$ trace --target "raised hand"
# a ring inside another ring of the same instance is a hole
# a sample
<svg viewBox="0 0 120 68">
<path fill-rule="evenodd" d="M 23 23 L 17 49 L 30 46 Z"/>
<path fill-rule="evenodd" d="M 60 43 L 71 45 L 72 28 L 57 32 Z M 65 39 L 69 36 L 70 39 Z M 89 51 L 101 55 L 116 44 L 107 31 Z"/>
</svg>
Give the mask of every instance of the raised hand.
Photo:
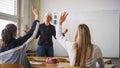
<svg viewBox="0 0 120 68">
<path fill-rule="evenodd" d="M 32 6 L 32 11 L 35 16 L 35 20 L 38 20 L 39 18 L 39 13 L 38 9 Z"/>
<path fill-rule="evenodd" d="M 67 12 L 63 12 L 63 14 L 62 12 L 59 20 L 59 25 L 63 25 L 61 24 L 65 21 L 68 14 Z"/>
</svg>

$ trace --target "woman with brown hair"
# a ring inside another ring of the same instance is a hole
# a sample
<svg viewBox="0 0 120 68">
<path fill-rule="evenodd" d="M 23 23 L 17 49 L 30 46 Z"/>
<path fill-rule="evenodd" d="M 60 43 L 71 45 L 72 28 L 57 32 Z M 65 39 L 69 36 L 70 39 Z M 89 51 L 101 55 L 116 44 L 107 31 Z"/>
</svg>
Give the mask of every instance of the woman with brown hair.
<svg viewBox="0 0 120 68">
<path fill-rule="evenodd" d="M 39 13 L 38 9 L 33 7 L 32 10 L 35 17 L 35 19 L 33 23 L 32 24 L 31 28 L 26 35 L 25 35 L 21 37 L 17 38 L 17 26 L 13 24 L 7 24 L 5 28 L 2 30 L 2 35 L 1 33 L 2 39 L 2 46 L 0 46 L 0 64 L 5 64 L 3 63 L 12 64 L 17 64 L 21 65 L 25 68 L 32 68 L 28 59 L 27 56 L 26 52 L 27 50 L 30 46 L 29 44 L 35 39 L 38 31 L 39 26 L 39 22 L 38 17 L 39 19 Z"/>
<path fill-rule="evenodd" d="M 80 66 L 92 68 L 96 68 L 96 63 L 98 62 L 100 68 L 104 68 L 104 64 L 101 51 L 99 47 L 95 45 L 91 42 L 91 37 L 89 29 L 87 25 L 85 24 L 79 24 L 78 28 L 77 29 L 75 34 L 74 41 L 72 42 L 68 41 L 65 36 L 62 35 L 62 25 L 66 18 L 68 14 L 68 13 L 65 12 L 61 14 L 60 18 L 56 31 L 56 36 L 58 41 L 66 50 L 68 54 L 71 67 L 72 66 Z"/>
</svg>

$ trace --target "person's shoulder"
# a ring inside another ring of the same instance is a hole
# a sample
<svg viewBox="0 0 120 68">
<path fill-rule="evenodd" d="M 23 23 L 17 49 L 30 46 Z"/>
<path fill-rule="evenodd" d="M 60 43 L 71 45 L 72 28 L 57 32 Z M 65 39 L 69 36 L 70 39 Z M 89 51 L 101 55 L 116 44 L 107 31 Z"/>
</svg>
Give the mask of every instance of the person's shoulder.
<svg viewBox="0 0 120 68">
<path fill-rule="evenodd" d="M 93 48 L 96 49 L 100 48 L 99 47 L 98 45 L 94 44 L 93 43 Z"/>
<path fill-rule="evenodd" d="M 38 26 L 42 27 L 45 26 L 45 25 L 46 24 L 42 23 Z"/>
<path fill-rule="evenodd" d="M 50 23 L 50 28 L 54 30 L 55 28 L 55 26 L 51 24 Z"/>
<path fill-rule="evenodd" d="M 100 47 L 98 45 L 94 44 L 93 43 L 93 47 L 94 51 L 101 51 Z"/>
<path fill-rule="evenodd" d="M 97 45 L 93 45 L 94 49 L 93 51 L 94 57 L 95 58 L 103 57 L 102 56 L 102 52 L 99 46 Z"/>
<path fill-rule="evenodd" d="M 54 25 L 50 24 L 51 27 L 56 27 Z"/>
<path fill-rule="evenodd" d="M 43 23 L 41 23 L 40 26 L 45 24 Z"/>
<path fill-rule="evenodd" d="M 99 46 L 94 44 L 93 46 L 94 50 L 94 51 L 99 52 L 101 52 L 101 50 Z"/>
</svg>

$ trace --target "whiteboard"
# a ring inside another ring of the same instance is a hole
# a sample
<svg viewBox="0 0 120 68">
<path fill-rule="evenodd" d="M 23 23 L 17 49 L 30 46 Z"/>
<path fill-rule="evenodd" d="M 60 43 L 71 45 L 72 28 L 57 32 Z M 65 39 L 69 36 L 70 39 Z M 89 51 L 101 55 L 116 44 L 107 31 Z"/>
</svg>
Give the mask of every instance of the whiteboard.
<svg viewBox="0 0 120 68">
<path fill-rule="evenodd" d="M 120 49 L 119 44 L 119 19 L 120 11 L 118 10 L 100 10 L 102 11 L 97 11 L 81 12 L 69 12 L 69 14 L 67 18 L 66 23 L 63 24 L 63 31 L 66 27 L 70 30 L 69 31 L 66 36 L 68 40 L 72 41 L 74 35 L 74 31 L 75 31 L 78 25 L 78 24 L 83 23 L 87 24 L 89 26 L 91 34 L 92 39 L 92 43 L 98 45 L 102 51 L 103 55 L 103 57 L 119 57 L 119 47 Z M 56 40 L 54 40 L 54 44 L 55 56 L 67 56 L 67 53 L 66 52 L 60 45 Z"/>
</svg>

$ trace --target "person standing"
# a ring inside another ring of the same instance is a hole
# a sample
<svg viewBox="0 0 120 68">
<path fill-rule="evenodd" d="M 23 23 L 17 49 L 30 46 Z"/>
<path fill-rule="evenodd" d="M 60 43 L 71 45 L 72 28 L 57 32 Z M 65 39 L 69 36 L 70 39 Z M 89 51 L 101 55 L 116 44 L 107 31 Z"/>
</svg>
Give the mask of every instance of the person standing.
<svg viewBox="0 0 120 68">
<path fill-rule="evenodd" d="M 52 18 L 52 14 L 50 13 L 46 13 L 45 16 L 45 22 L 41 24 L 40 24 L 37 36 L 36 38 L 38 38 L 40 36 L 38 43 L 37 50 L 37 52 L 38 56 L 42 57 L 46 56 L 47 57 L 53 57 L 54 56 L 54 52 L 53 45 L 52 37 L 53 35 L 56 40 L 56 36 L 55 38 L 56 34 L 55 27 L 51 24 Z"/>
</svg>

